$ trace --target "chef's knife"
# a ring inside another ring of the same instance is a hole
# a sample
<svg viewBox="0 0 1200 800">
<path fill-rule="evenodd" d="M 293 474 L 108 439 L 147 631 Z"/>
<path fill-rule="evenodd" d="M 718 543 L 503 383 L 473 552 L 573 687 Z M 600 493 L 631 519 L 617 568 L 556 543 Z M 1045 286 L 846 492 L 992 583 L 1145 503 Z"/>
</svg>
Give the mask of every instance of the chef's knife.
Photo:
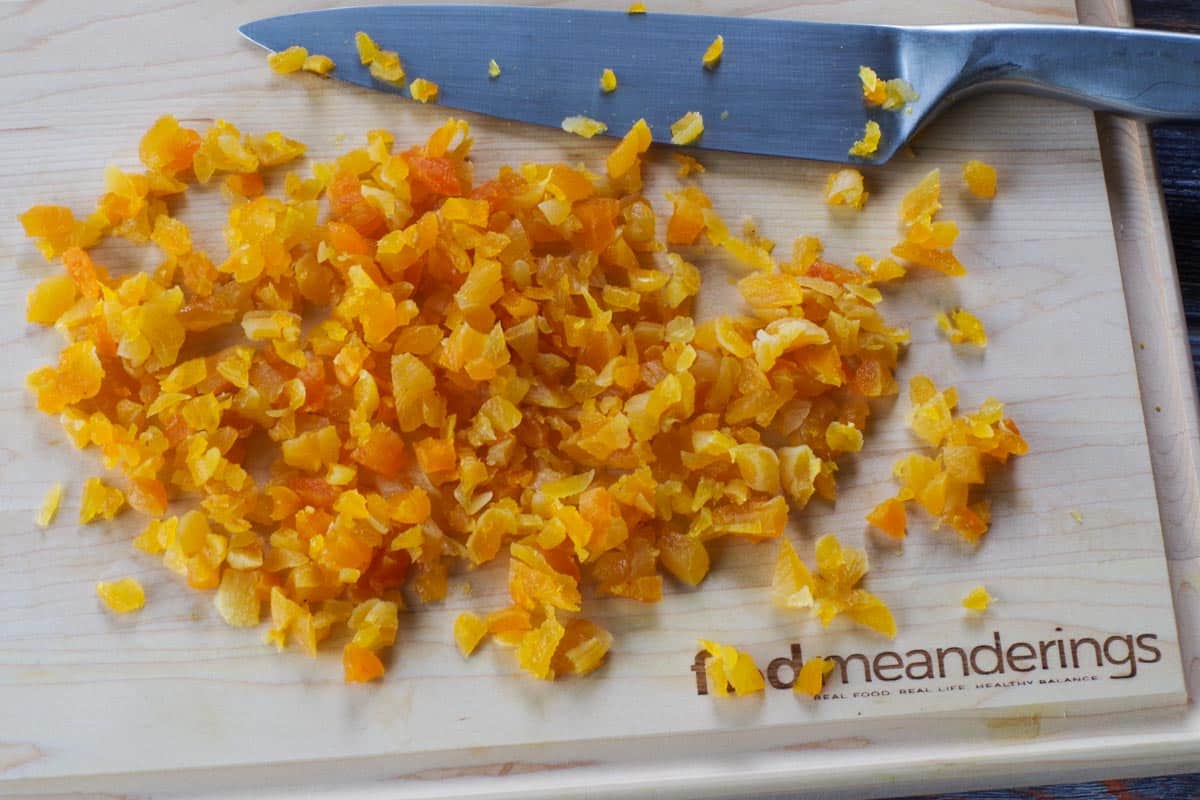
<svg viewBox="0 0 1200 800">
<path fill-rule="evenodd" d="M 281 16 L 250 22 L 239 29 L 248 39 L 276 52 L 296 44 L 335 60 L 334 77 L 362 86 L 403 93 L 402 88 L 375 80 L 359 60 L 354 41 L 356 31 L 365 31 L 384 49 L 399 51 L 409 78 L 423 77 L 439 84 L 442 105 L 540 125 L 559 126 L 566 116 L 583 115 L 607 123 L 609 135 L 621 135 L 640 117 L 650 123 L 656 141 L 670 141 L 669 125 L 689 111 L 702 112 L 706 128 L 696 147 L 835 161 L 862 161 L 847 154 L 869 118 L 880 123 L 883 138 L 871 162 L 888 161 L 914 133 L 950 102 L 968 93 L 993 88 L 1051 95 L 1098 109 L 1150 120 L 1200 119 L 1200 37 L 1147 31 L 1073 26 L 995 25 L 900 27 L 649 13 L 637 14 L 556 8 L 443 5 L 351 7 Z M 864 105 L 858 71 L 861 64 L 873 67 L 882 78 L 903 77 L 921 94 L 910 110 L 898 113 Z M 718 34 L 724 37 L 724 56 L 714 69 L 702 68 L 701 55 Z M 616 71 L 619 89 L 602 93 L 598 80 L 604 67 Z M 500 77 L 488 76 L 490 58 L 502 66 Z"/>
</svg>

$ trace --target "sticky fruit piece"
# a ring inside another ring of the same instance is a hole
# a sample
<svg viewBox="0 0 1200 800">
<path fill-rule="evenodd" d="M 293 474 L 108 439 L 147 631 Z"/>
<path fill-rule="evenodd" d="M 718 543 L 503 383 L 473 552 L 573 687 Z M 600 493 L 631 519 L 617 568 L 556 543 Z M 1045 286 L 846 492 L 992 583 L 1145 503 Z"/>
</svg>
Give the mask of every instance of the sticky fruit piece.
<svg viewBox="0 0 1200 800">
<path fill-rule="evenodd" d="M 140 583 L 132 577 L 127 577 L 111 582 L 100 582 L 95 585 L 97 594 L 108 608 L 112 611 L 119 614 L 129 613 L 141 609 L 145 604 L 145 593 Z"/>
</svg>

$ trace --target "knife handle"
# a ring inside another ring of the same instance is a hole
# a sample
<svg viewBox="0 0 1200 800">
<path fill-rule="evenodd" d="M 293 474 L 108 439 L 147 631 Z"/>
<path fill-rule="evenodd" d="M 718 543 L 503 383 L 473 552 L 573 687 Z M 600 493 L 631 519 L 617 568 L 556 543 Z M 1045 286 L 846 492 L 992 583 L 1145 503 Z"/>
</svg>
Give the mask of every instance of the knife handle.
<svg viewBox="0 0 1200 800">
<path fill-rule="evenodd" d="M 943 99 L 949 101 L 960 95 L 987 89 L 1000 89 L 1053 96 L 1099 110 L 1150 121 L 1200 120 L 1200 36 L 1131 29 L 1062 25 L 985 25 L 924 28 L 924 32 L 936 32 L 935 41 L 923 42 L 907 52 L 921 51 L 921 58 L 943 58 L 954 52 L 958 63 L 957 74 L 949 73 Z"/>
</svg>

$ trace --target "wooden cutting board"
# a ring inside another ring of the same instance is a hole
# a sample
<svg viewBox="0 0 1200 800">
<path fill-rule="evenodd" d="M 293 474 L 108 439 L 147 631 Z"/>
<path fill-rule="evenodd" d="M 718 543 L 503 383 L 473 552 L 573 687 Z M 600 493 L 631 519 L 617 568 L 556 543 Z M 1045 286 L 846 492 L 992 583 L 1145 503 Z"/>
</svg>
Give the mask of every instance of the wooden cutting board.
<svg viewBox="0 0 1200 800">
<path fill-rule="evenodd" d="M 885 314 L 913 329 L 900 377 L 923 373 L 957 387 L 967 408 L 993 396 L 1005 401 L 1031 443 L 1031 453 L 992 477 L 993 529 L 980 548 L 968 548 L 917 515 L 903 548 L 887 546 L 867 532 L 862 515 L 891 492 L 890 463 L 915 445 L 904 425 L 906 399 L 880 408 L 865 450 L 843 473 L 837 506 L 814 504 L 795 518 L 790 536 L 807 559 L 816 535 L 830 530 L 872 552 L 870 588 L 892 604 L 901 632 L 894 643 L 835 623 L 830 629 L 771 609 L 765 597 L 776 544 L 727 546 L 700 591 L 673 591 L 656 607 L 615 600 L 594 606 L 594 617 L 617 635 L 609 665 L 588 679 L 542 685 L 519 673 L 509 652 L 491 646 L 464 662 L 453 648 L 450 623 L 461 610 L 488 610 L 506 602 L 502 568 L 457 576 L 447 602 L 405 615 L 391 671 L 378 686 L 345 687 L 335 650 L 313 661 L 263 645 L 262 632 L 226 629 L 210 604 L 128 543 L 144 521 L 127 514 L 111 525 L 76 525 L 81 480 L 102 470 L 97 457 L 71 449 L 56 421 L 36 414 L 22 376 L 57 353 L 58 335 L 24 323 L 24 293 L 51 268 L 22 237 L 14 216 L 35 201 L 91 208 L 106 162 L 133 169 L 140 133 L 162 112 L 200 128 L 220 116 L 251 132 L 277 129 L 308 143 L 316 160 L 353 146 L 371 128 L 388 127 L 401 142 L 421 140 L 451 112 L 308 77 L 269 74 L 262 53 L 232 34 L 237 23 L 298 8 L 279 1 L 238 8 L 149 2 L 130 12 L 32 4 L 8 8 L 0 41 L 6 120 L 0 127 L 0 258 L 13 265 L 0 281 L 0 299 L 9 322 L 0 409 L 6 432 L 0 470 L 0 791 L 219 786 L 255 775 L 349 777 L 406 776 L 405 790 L 434 793 L 428 780 L 507 771 L 540 771 L 607 762 L 822 742 L 821 748 L 855 747 L 897 724 L 935 740 L 955 728 L 946 719 L 992 718 L 1001 738 L 1028 735 L 1046 719 L 1177 706 L 1187 698 L 1132 340 L 1096 129 L 1091 113 L 1034 98 L 984 97 L 953 109 L 914 144 L 915 156 L 866 173 L 872 200 L 861 214 L 834 212 L 821 202 L 827 165 L 723 154 L 706 154 L 702 185 L 730 222 L 747 215 L 783 247 L 797 234 L 820 235 L 829 259 L 846 264 L 859 252 L 882 255 L 897 237 L 895 210 L 901 195 L 934 166 L 943 169 L 945 212 L 964 228 L 957 251 L 971 273 L 958 281 L 918 271 L 886 294 Z M 700 695 L 692 666 L 699 636 L 737 643 L 764 665 L 793 653 L 842 655 L 848 665 L 816 703 L 769 686 L 761 697 L 723 701 Z M 1073 3 L 957 0 L 917 11 L 909 3 L 852 1 L 784 4 L 704 3 L 700 12 L 851 22 L 1074 21 Z M 521 160 L 599 163 L 611 144 L 467 115 L 473 125 L 477 176 Z M 985 320 L 992 342 L 982 355 L 954 349 L 936 332 L 933 315 L 961 304 Z M 119 619 L 100 609 L 92 585 L 125 574 L 139 575 L 150 598 L 143 612 Z M 219 252 L 223 205 L 212 190 L 193 193 L 178 212 L 205 248 Z M 990 204 L 968 198 L 956 176 L 967 158 L 982 158 L 1000 169 L 1000 195 Z M 48 532 L 33 527 L 32 511 L 55 479 L 69 486 L 63 512 Z M 663 193 L 678 183 L 666 152 L 657 154 L 646 194 L 664 214 Z M 725 301 L 728 265 L 715 255 L 702 259 L 710 307 Z M 887 679 L 889 651 L 909 665 L 928 657 L 945 677 Z M 999 599 L 982 619 L 965 615 L 958 601 L 981 582 Z M 144 265 L 144 253 L 112 245 L 96 257 L 119 272 Z M 695 10 L 694 4 L 659 2 L 650 11 Z M 1024 645 L 1039 656 L 1016 664 L 1008 657 Z"/>
</svg>

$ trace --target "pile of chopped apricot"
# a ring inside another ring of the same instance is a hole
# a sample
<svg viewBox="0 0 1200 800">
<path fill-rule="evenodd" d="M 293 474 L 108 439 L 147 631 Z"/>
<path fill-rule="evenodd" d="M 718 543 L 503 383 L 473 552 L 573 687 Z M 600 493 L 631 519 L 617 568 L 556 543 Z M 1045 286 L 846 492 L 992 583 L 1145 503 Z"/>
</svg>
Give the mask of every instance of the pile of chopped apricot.
<svg viewBox="0 0 1200 800">
<path fill-rule="evenodd" d="M 890 638 L 895 638 L 896 626 L 891 611 L 881 598 L 857 586 L 868 571 L 867 552 L 860 548 L 844 547 L 832 533 L 817 539 L 815 550 L 816 576 L 810 572 L 789 541 L 782 541 L 775 567 L 771 588 L 772 603 L 778 607 L 788 609 L 808 608 L 817 616 L 823 626 L 827 626 L 841 614 Z"/>
<path fill-rule="evenodd" d="M 937 453 L 933 457 L 911 452 L 894 463 L 893 473 L 902 486 L 898 494 L 877 506 L 867 517 L 867 521 L 892 538 L 901 539 L 906 535 L 906 502 L 914 501 L 942 523 L 947 524 L 968 542 L 975 543 L 987 532 L 990 522 L 990 501 L 970 502 L 970 487 L 983 485 L 986 479 L 985 462 L 1005 464 L 1009 456 L 1021 456 L 1028 452 L 1028 446 L 1015 422 L 1004 416 L 1003 404 L 990 398 L 974 413 L 955 415 L 958 399 L 954 386 L 939 392 L 928 377 L 919 374 L 910 381 L 910 398 L 913 405 L 909 423 L 914 434 Z"/>
<path fill-rule="evenodd" d="M 966 269 L 951 251 L 959 233 L 958 225 L 951 221 L 934 219 L 941 208 L 940 170 L 934 169 L 903 198 L 900 209 L 900 219 L 905 229 L 905 239 L 891 249 L 892 254 L 909 262 L 953 276 L 960 276 L 966 274 Z"/>
<path fill-rule="evenodd" d="M 581 615 L 583 591 L 650 603 L 661 599 L 665 574 L 690 587 L 704 580 L 716 541 L 779 539 L 792 509 L 836 494 L 837 459 L 861 448 L 872 399 L 897 392 L 893 371 L 908 331 L 886 325 L 871 276 L 820 260 L 819 241 L 799 239 L 790 259 L 776 260 L 770 240 L 734 235 L 695 186 L 680 191 L 665 227 L 640 190 L 650 128 L 639 121 L 608 157 L 605 177 L 566 164 L 526 164 L 474 181 L 467 123 L 450 119 L 421 145 L 401 150 L 387 131 L 370 131 L 364 146 L 285 177 L 282 197 L 263 194 L 262 172 L 299 158 L 305 146 L 276 132 L 250 137 L 223 120 L 202 135 L 165 116 L 141 140 L 142 173 L 111 169 L 95 212 L 79 220 L 66 207 L 36 206 L 20 218 L 47 258 L 64 266 L 31 294 L 29 320 L 56 327 L 68 341 L 57 363 L 29 376 L 40 410 L 56 415 L 77 447 L 95 447 L 124 481 L 121 490 L 90 480 L 83 492 L 84 517 L 112 517 L 126 503 L 151 519 L 135 544 L 199 590 L 214 592 L 215 607 L 230 625 L 251 627 L 270 614 L 269 642 L 313 652 L 337 629 L 353 636 L 343 655 L 346 681 L 380 676 L 407 598 L 425 604 L 445 598 L 450 574 L 507 558 L 511 605 L 459 619 L 452 634 L 465 655 L 487 640 L 515 649 L 519 665 L 538 678 L 587 673 L 603 663 L 613 637 Z M 744 311 L 700 322 L 691 316 L 701 271 L 667 248 L 702 236 L 736 263 Z M 172 209 L 173 197 L 220 174 L 232 185 L 224 256 L 202 253 Z M 819 552 L 813 596 L 822 619 L 840 612 L 867 620 L 851 558 L 827 543 Z M 153 272 L 111 273 L 86 252 L 105 235 L 157 246 L 162 258 Z M 390 59 L 360 41 L 373 66 Z"/>
</svg>

